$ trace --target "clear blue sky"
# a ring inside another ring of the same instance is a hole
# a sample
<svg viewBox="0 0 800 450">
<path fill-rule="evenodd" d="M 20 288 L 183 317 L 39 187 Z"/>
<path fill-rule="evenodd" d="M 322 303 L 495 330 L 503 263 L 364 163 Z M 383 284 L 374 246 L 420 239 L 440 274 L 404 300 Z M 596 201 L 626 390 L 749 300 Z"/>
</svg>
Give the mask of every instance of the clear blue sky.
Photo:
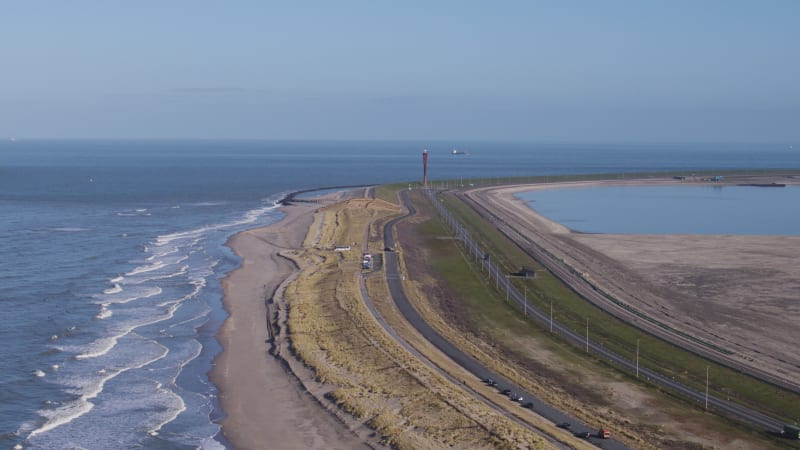
<svg viewBox="0 0 800 450">
<path fill-rule="evenodd" d="M 3 2 L 0 18 L 0 136 L 26 138 L 199 138 L 634 141 L 800 142 L 800 0 L 729 1 L 695 0 L 645 1 L 333 1 L 307 2 L 164 0 L 154 1 L 11 0 Z"/>
</svg>

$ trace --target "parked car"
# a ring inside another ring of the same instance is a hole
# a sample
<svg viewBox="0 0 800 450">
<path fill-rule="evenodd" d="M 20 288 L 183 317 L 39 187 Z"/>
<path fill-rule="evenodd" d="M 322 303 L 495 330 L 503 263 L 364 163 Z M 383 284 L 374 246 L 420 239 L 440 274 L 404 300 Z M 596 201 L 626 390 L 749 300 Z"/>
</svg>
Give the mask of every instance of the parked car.
<svg viewBox="0 0 800 450">
<path fill-rule="evenodd" d="M 509 395 L 511 394 L 511 390 L 509 389 L 503 389 L 501 392 L 501 394 L 505 395 Z"/>
<path fill-rule="evenodd" d="M 591 433 L 587 431 L 583 432 L 581 432 L 575 433 L 575 436 L 581 438 L 585 439 L 589 439 L 591 437 Z"/>
<path fill-rule="evenodd" d="M 487 379 L 483 381 L 489 386 L 496 386 L 497 384 L 497 382 L 491 378 L 487 378 Z"/>
<path fill-rule="evenodd" d="M 562 422 L 556 425 L 556 426 L 563 429 L 568 429 L 571 427 L 571 423 L 567 422 Z"/>
<path fill-rule="evenodd" d="M 534 403 L 532 402 L 527 402 L 523 404 L 523 407 L 526 408 L 533 410 L 534 408 Z"/>
</svg>

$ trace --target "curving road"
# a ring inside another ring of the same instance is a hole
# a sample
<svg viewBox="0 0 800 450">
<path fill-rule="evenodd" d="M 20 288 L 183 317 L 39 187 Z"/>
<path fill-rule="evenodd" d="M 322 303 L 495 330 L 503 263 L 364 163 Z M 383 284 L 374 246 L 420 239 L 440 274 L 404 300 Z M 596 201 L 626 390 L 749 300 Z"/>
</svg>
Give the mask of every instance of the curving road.
<svg viewBox="0 0 800 450">
<path fill-rule="evenodd" d="M 570 430 L 576 434 L 587 432 L 594 434 L 588 441 L 608 449 L 620 450 L 629 448 L 622 443 L 613 439 L 601 439 L 594 436 L 598 429 L 589 426 L 575 418 L 569 416 L 545 403 L 484 366 L 479 362 L 462 351 L 439 334 L 423 319 L 410 303 L 403 290 L 401 277 L 398 268 L 397 252 L 386 252 L 384 257 L 386 280 L 392 299 L 406 319 L 422 335 L 430 342 L 449 357 L 481 380 L 491 378 L 497 381 L 499 391 L 505 389 L 520 393 L 527 401 L 533 402 L 533 409 L 542 416 L 556 423 L 568 422 L 572 424 Z M 384 246 L 388 248 L 395 248 L 395 242 L 392 230 L 395 224 L 416 214 L 416 210 L 410 202 L 406 191 L 401 191 L 400 196 L 403 203 L 408 210 L 407 214 L 387 222 L 384 227 Z"/>
</svg>

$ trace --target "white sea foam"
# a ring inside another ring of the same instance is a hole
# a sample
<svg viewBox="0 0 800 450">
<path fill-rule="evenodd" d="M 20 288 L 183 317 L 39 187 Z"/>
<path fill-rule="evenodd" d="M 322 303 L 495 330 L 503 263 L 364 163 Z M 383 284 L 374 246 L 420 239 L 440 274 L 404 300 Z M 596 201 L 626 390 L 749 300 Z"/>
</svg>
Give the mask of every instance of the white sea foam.
<svg viewBox="0 0 800 450">
<path fill-rule="evenodd" d="M 160 247 L 168 244 L 174 241 L 184 239 L 191 238 L 195 238 L 203 233 L 213 229 L 213 226 L 206 226 L 197 229 L 184 232 L 175 233 L 159 236 L 156 238 L 155 245 Z"/>
<path fill-rule="evenodd" d="M 120 360 L 119 356 L 129 348 L 126 336 L 137 337 L 132 332 L 138 328 L 166 321 L 162 327 L 166 328 L 186 301 L 198 296 L 206 284 L 206 277 L 213 274 L 212 268 L 220 262 L 203 259 L 202 267 L 192 267 L 193 262 L 179 266 L 180 262 L 187 260 L 192 251 L 198 251 L 197 245 L 205 239 L 208 233 L 237 227 L 258 221 L 266 214 L 276 209 L 276 204 L 249 211 L 238 218 L 227 222 L 205 226 L 192 230 L 160 236 L 143 248 L 147 262 L 109 280 L 115 286 L 106 290 L 100 302 L 101 310 L 95 317 L 99 319 L 110 317 L 109 305 L 125 303 L 162 294 L 161 287 L 128 286 L 161 279 L 189 275 L 194 288 L 188 293 L 173 300 L 162 302 L 158 311 L 153 311 L 153 306 L 141 310 L 125 308 L 115 308 L 114 320 L 103 322 L 115 336 L 100 338 L 76 351 L 75 359 L 83 362 L 74 364 L 88 365 L 91 379 L 89 385 L 83 384 L 76 393 L 81 396 L 73 402 L 40 412 L 46 422 L 28 434 L 29 439 L 75 420 L 92 410 L 94 400 L 102 391 L 107 381 L 132 368 L 146 366 L 149 362 L 123 369 L 107 368 L 104 374 L 97 370 L 110 362 Z M 146 425 L 151 435 L 157 435 L 165 425 L 175 420 L 187 407 L 187 400 L 169 389 L 159 386 L 163 390 L 175 396 L 175 402 Z M 176 376 L 186 364 L 197 358 L 203 348 L 198 342 L 188 359 L 180 358 L 176 362 L 179 366 Z M 201 448 L 223 448 L 212 436 L 202 441 Z M 52 375 L 55 380 L 71 370 L 66 365 L 63 371 Z M 116 324 L 118 317 L 127 322 L 126 318 L 131 317 L 134 323 Z M 165 348 L 161 355 L 150 362 L 165 356 L 169 351 Z M 120 291 L 111 293 L 118 286 Z M 196 308 L 190 308 L 193 316 Z M 190 261 L 195 261 L 196 256 L 192 256 Z M 166 256 L 185 253 L 174 257 Z M 196 316 L 188 320 L 198 320 Z M 187 306 L 197 303 L 191 301 Z M 182 313 L 179 317 L 184 322 Z"/>
<path fill-rule="evenodd" d="M 121 286 L 117 283 L 116 282 L 112 288 L 104 289 L 103 294 L 109 295 L 116 294 L 123 291 L 121 290 L 123 290 Z"/>
<path fill-rule="evenodd" d="M 227 204 L 229 202 L 197 202 L 193 203 L 190 203 L 191 206 L 219 206 Z"/>
<path fill-rule="evenodd" d="M 157 262 L 149 265 L 144 266 L 140 266 L 125 274 L 126 277 L 128 277 L 160 269 L 166 266 L 166 263 L 161 262 Z"/>
<path fill-rule="evenodd" d="M 158 295 L 162 293 L 162 289 L 159 287 L 149 287 L 135 293 L 131 296 L 122 298 L 116 297 L 110 299 L 106 297 L 102 297 L 102 302 L 99 304 L 125 304 L 136 300 L 143 299 L 151 297 Z"/>
<path fill-rule="evenodd" d="M 155 357 L 138 364 L 118 370 L 111 371 L 107 371 L 108 375 L 100 378 L 98 382 L 93 385 L 88 385 L 83 388 L 84 391 L 78 399 L 56 409 L 39 411 L 39 414 L 48 419 L 43 425 L 38 428 L 33 430 L 28 436 L 29 439 L 37 435 L 51 430 L 60 426 L 71 422 L 89 412 L 95 406 L 91 401 L 99 395 L 103 390 L 104 385 L 110 380 L 123 373 L 129 370 L 140 368 L 152 363 L 157 360 L 163 358 L 166 353 L 165 351 Z"/>
<path fill-rule="evenodd" d="M 163 246 L 174 241 L 188 238 L 197 237 L 210 231 L 226 229 L 254 222 L 264 215 L 278 208 L 278 204 L 274 204 L 266 206 L 248 211 L 240 219 L 218 224 L 208 225 L 192 230 L 159 236 L 156 239 L 155 246 Z"/>
<path fill-rule="evenodd" d="M 38 369 L 33 372 L 33 375 L 40 378 L 45 376 L 46 374 L 42 370 Z"/>
<path fill-rule="evenodd" d="M 173 302 L 168 302 L 169 306 L 164 314 L 154 316 L 152 319 L 139 322 L 128 323 L 125 327 L 120 329 L 118 334 L 108 337 L 99 338 L 89 345 L 89 349 L 75 356 L 76 360 L 95 358 L 105 355 L 115 347 L 119 339 L 127 335 L 135 329 L 140 327 L 150 325 L 173 318 L 175 312 L 181 305 L 178 300 Z"/>
<path fill-rule="evenodd" d="M 106 305 L 103 305 L 100 312 L 94 316 L 97 319 L 104 319 L 108 318 L 112 316 L 112 311 L 107 309 Z"/>
<path fill-rule="evenodd" d="M 178 271 L 173 273 L 144 278 L 134 281 L 132 281 L 128 284 L 141 284 L 150 281 L 172 278 L 179 276 L 184 275 L 188 272 L 189 266 L 182 266 Z"/>
<path fill-rule="evenodd" d="M 30 433 L 28 439 L 42 433 L 49 431 L 59 426 L 66 424 L 90 411 L 94 405 L 88 401 L 83 401 L 82 397 L 81 399 L 51 411 L 40 411 L 40 414 L 48 420 L 41 426 Z"/>
<path fill-rule="evenodd" d="M 200 319 L 205 323 L 208 319 L 208 314 L 211 309 L 203 309 L 193 316 L 189 317 L 184 320 L 169 325 L 169 329 L 182 326 L 189 323 L 196 322 Z M 172 334 L 167 333 L 167 329 L 161 329 L 159 333 L 172 337 Z"/>
<path fill-rule="evenodd" d="M 171 411 L 168 415 L 147 432 L 152 436 L 156 436 L 163 427 L 176 419 L 180 414 L 186 410 L 186 406 L 184 400 L 179 395 L 168 389 L 164 389 L 159 382 L 156 388 L 160 394 L 171 396 L 176 401 L 178 406 Z"/>
<path fill-rule="evenodd" d="M 143 216 L 149 216 L 151 215 L 146 208 L 139 208 L 141 209 L 127 210 L 115 212 L 116 216 L 122 217 Z"/>
<path fill-rule="evenodd" d="M 127 335 L 130 331 L 130 329 L 119 335 L 95 340 L 91 345 L 89 350 L 75 356 L 74 358 L 78 360 L 94 358 L 107 354 L 117 343 L 118 339 L 123 336 Z"/>
<path fill-rule="evenodd" d="M 191 353 L 180 363 L 180 369 L 176 374 L 174 379 L 173 377 L 173 383 L 176 381 L 177 377 L 181 373 L 183 368 L 198 357 L 202 352 L 203 347 L 197 340 L 192 340 L 193 349 Z"/>
<path fill-rule="evenodd" d="M 165 301 L 158 304 L 159 307 L 163 307 L 177 304 L 195 297 L 197 296 L 206 284 L 206 280 L 204 278 L 200 278 L 191 281 L 190 284 L 194 285 L 194 289 L 189 293 L 179 298 Z"/>
<path fill-rule="evenodd" d="M 51 229 L 52 231 L 65 232 L 78 232 L 89 231 L 89 228 L 77 227 L 57 227 Z"/>
<path fill-rule="evenodd" d="M 147 258 L 146 257 L 146 261 L 151 261 L 157 258 L 158 258 L 178 252 L 178 247 L 171 247 L 169 248 L 168 248 L 164 251 L 158 252 L 153 254 Z M 144 250 L 146 253 L 150 251 L 146 246 Z"/>
</svg>

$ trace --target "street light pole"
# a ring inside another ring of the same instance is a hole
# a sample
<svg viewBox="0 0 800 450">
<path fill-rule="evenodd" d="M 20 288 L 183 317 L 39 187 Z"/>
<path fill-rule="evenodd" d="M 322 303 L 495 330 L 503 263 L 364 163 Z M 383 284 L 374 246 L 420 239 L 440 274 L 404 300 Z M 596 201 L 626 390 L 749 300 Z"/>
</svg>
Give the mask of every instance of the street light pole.
<svg viewBox="0 0 800 450">
<path fill-rule="evenodd" d="M 527 286 L 524 286 L 524 316 L 527 317 Z"/>
<path fill-rule="evenodd" d="M 708 405 L 709 385 L 709 366 L 707 366 L 706 369 L 706 382 L 705 401 L 705 409 L 707 410 L 708 409 Z"/>
<path fill-rule="evenodd" d="M 587 317 L 586 322 L 586 351 L 588 354 L 589 350 L 589 320 Z"/>
</svg>

